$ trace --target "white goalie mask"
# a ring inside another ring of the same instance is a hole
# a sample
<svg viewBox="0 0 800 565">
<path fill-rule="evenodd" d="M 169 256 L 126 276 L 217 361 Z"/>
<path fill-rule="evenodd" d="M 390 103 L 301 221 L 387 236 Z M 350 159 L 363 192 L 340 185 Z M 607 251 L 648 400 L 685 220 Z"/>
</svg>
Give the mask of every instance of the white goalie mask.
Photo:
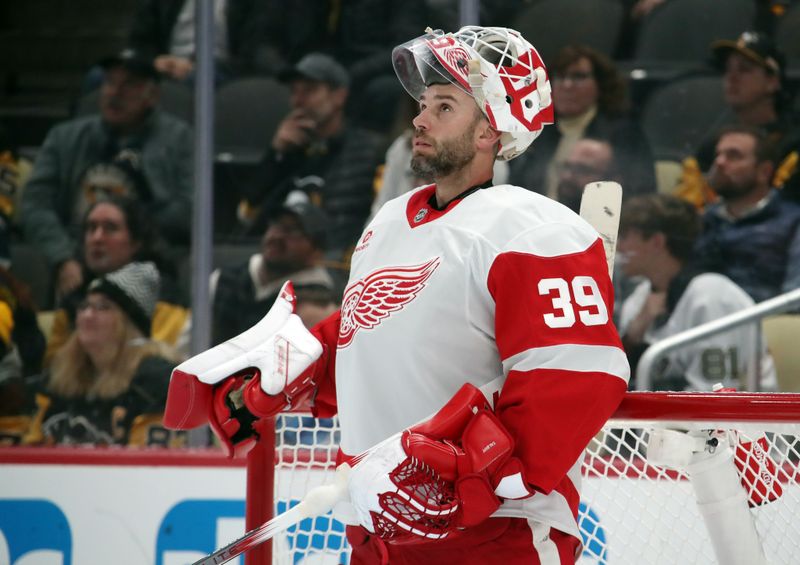
<svg viewBox="0 0 800 565">
<path fill-rule="evenodd" d="M 554 122 L 551 89 L 545 68 L 537 51 L 516 30 L 498 27 L 465 26 L 453 34 L 427 28 L 426 34 L 394 48 L 392 55 L 393 66 L 402 85 L 411 96 L 418 100 L 428 85 L 446 81 L 460 88 L 473 97 L 493 128 L 501 133 L 498 160 L 510 160 L 525 151 L 546 125 Z"/>
</svg>

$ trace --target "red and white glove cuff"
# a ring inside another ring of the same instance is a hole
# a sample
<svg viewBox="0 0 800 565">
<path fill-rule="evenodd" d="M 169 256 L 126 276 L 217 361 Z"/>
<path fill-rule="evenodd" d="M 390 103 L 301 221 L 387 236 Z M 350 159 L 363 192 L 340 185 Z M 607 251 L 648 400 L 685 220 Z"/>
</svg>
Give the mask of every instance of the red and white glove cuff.
<svg viewBox="0 0 800 565">
<path fill-rule="evenodd" d="M 292 285 L 287 281 L 280 292 L 279 297 L 266 315 L 257 324 L 231 339 L 185 361 L 173 370 L 169 388 L 163 424 L 172 429 L 188 429 L 204 424 L 212 408 L 213 388 L 234 376 L 249 370 L 267 395 L 279 395 L 314 364 L 324 351 L 322 345 L 304 325 L 294 311 L 296 301 Z"/>
</svg>

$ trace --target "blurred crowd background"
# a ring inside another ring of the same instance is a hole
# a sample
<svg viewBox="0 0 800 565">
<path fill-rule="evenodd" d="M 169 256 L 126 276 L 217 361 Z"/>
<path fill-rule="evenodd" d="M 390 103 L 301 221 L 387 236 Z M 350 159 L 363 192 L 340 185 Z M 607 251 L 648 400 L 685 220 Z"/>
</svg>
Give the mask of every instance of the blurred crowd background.
<svg viewBox="0 0 800 565">
<path fill-rule="evenodd" d="M 424 34 L 427 27 L 455 31 L 463 22 L 515 28 L 538 49 L 550 73 L 557 119 L 523 156 L 495 168 L 495 182 L 518 184 L 577 208 L 581 188 L 590 180 L 620 180 L 636 217 L 622 224 L 648 242 L 654 233 L 697 241 L 698 265 L 732 279 L 735 298 L 713 313 L 719 316 L 800 286 L 799 173 L 800 2 L 791 0 L 311 0 L 215 0 L 215 71 L 211 304 L 213 343 L 224 341 L 261 319 L 285 279 L 294 280 L 304 321 L 311 325 L 336 309 L 347 278 L 349 259 L 363 228 L 380 204 L 420 184 L 408 167 L 414 104 L 394 77 L 390 54 L 394 46 Z M 172 443 L 183 441 L 157 426 L 170 366 L 190 353 L 195 53 L 195 3 L 191 0 L 33 0 L 0 5 L 0 121 L 0 428 L 8 443 Z M 689 284 L 677 282 L 692 258 L 665 243 L 665 261 L 676 259 L 676 272 L 662 275 L 641 264 L 620 272 L 618 306 L 633 363 L 643 347 L 667 334 L 647 331 L 662 328 Z M 717 216 L 741 228 L 731 203 L 747 195 L 745 215 L 779 208 L 761 227 L 775 236 L 766 239 L 713 224 Z M 752 170 L 734 170 L 729 162 L 736 151 L 752 154 Z M 648 297 L 663 276 L 678 295 Z M 684 381 L 666 380 L 661 387 L 693 388 Z M 687 225 L 682 235 L 669 234 L 669 225 Z M 643 276 L 653 288 L 636 286 Z"/>
</svg>

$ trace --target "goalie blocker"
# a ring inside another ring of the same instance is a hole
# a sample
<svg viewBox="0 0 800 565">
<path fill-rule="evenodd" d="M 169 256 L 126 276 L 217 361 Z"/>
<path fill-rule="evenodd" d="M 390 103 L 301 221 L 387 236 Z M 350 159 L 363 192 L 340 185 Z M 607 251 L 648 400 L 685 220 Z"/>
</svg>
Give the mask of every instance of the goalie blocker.
<svg viewBox="0 0 800 565">
<path fill-rule="evenodd" d="M 251 424 L 258 419 L 274 415 L 288 406 L 296 405 L 308 398 L 326 367 L 329 354 L 321 335 L 326 326 L 325 321 L 316 328 L 317 336 L 306 328 L 295 312 L 296 299 L 291 281 L 283 286 L 275 303 L 259 323 L 235 337 L 183 362 L 172 371 L 163 422 L 166 427 L 179 430 L 195 428 L 208 422 L 225 447 L 228 456 L 242 455 L 250 449 L 257 436 Z"/>
</svg>

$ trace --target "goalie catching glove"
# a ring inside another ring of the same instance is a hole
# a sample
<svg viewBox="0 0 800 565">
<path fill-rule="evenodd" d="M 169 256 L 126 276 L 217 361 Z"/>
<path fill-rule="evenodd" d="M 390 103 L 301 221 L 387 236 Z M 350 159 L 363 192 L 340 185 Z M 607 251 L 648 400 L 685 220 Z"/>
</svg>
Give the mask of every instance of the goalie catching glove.
<svg viewBox="0 0 800 565">
<path fill-rule="evenodd" d="M 481 391 L 471 384 L 465 384 L 445 406 L 429 419 L 386 440 L 358 459 L 348 478 L 350 500 L 360 525 L 385 540 L 400 543 L 443 538 L 455 532 L 481 523 L 498 509 L 503 498 L 525 498 L 533 494 L 526 485 L 520 460 L 512 456 L 514 445 L 513 438 L 494 414 Z"/>
<path fill-rule="evenodd" d="M 289 405 L 298 403 L 312 390 L 315 383 L 314 372 L 317 360 L 323 355 L 323 346 L 305 326 L 294 312 L 296 300 L 291 282 L 286 282 L 274 304 L 264 318 L 251 328 L 231 339 L 183 362 L 172 371 L 164 417 L 164 426 L 174 429 L 190 429 L 208 422 L 225 447 L 229 455 L 245 452 L 251 447 L 255 435 L 251 424 L 259 418 L 274 415 Z"/>
</svg>

